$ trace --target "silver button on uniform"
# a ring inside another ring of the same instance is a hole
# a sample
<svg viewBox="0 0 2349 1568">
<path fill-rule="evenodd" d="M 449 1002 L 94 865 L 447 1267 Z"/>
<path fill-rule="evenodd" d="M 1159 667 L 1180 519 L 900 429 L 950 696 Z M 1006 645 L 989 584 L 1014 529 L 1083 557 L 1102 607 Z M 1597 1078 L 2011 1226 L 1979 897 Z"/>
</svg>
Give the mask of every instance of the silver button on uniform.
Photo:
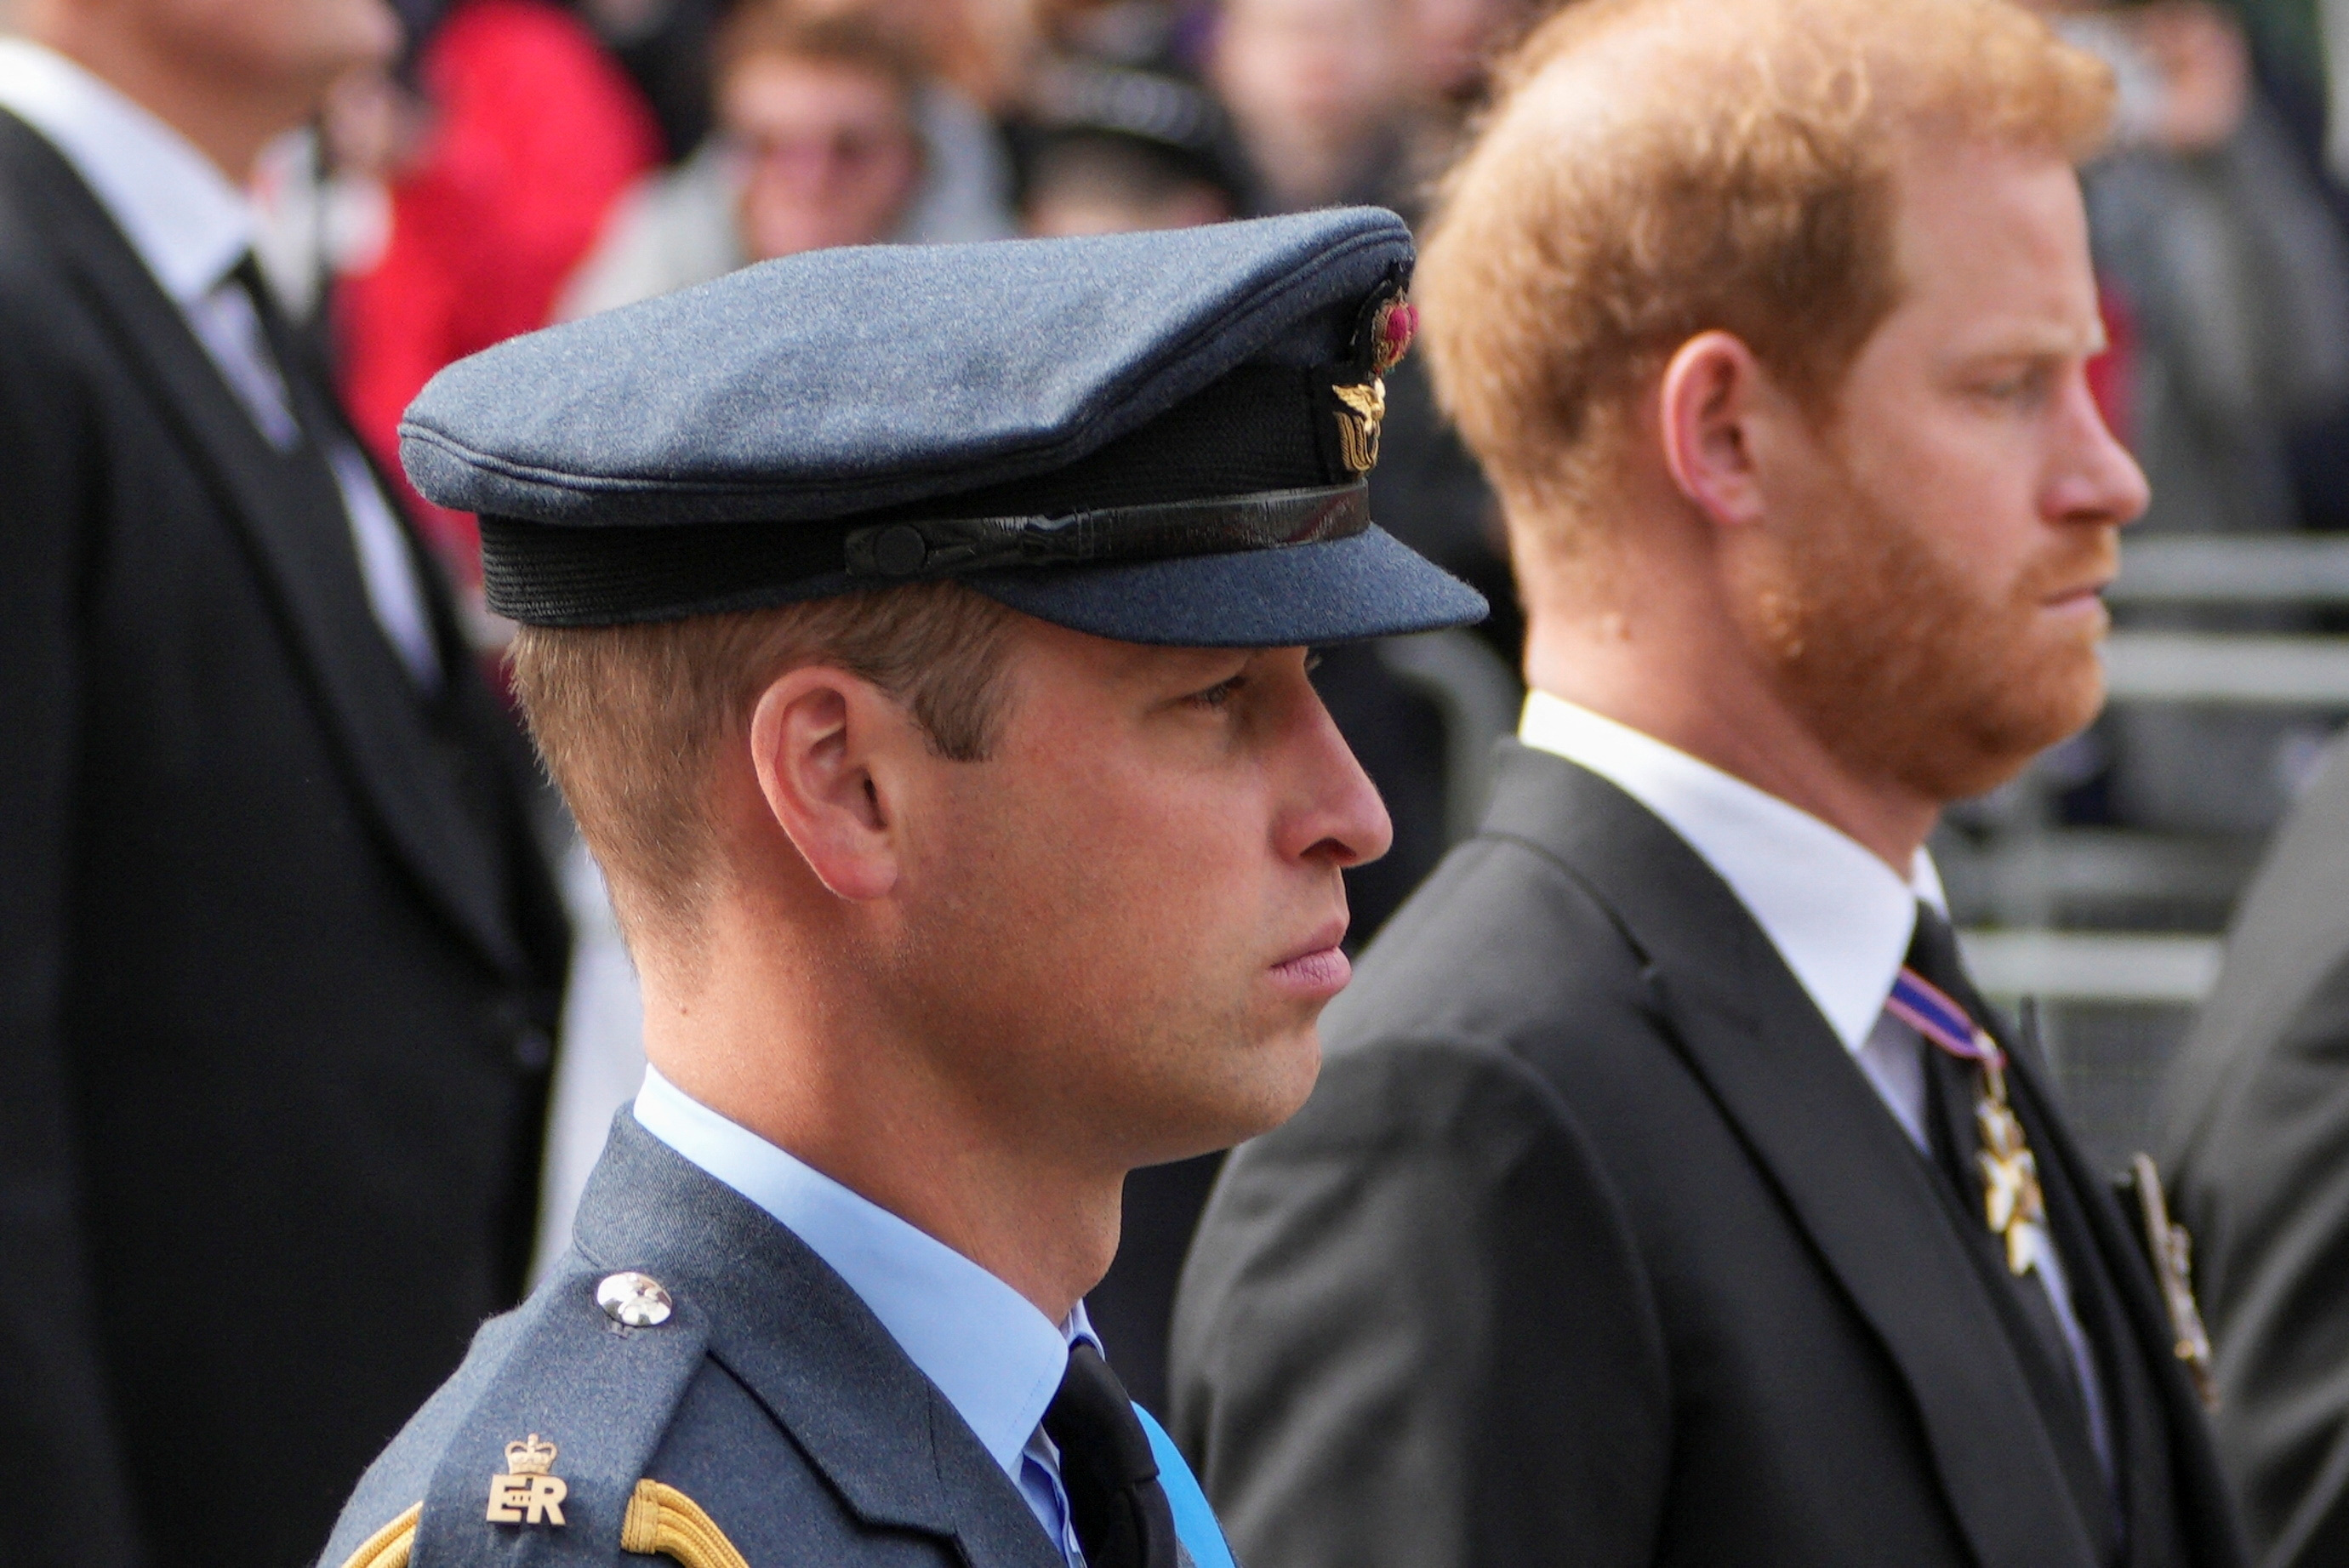
<svg viewBox="0 0 2349 1568">
<path fill-rule="evenodd" d="M 659 1283 L 642 1273 L 620 1272 L 604 1278 L 596 1287 L 595 1298 L 604 1312 L 615 1321 L 630 1327 L 647 1327 L 659 1326 L 669 1318 L 673 1310 L 672 1297 Z"/>
</svg>

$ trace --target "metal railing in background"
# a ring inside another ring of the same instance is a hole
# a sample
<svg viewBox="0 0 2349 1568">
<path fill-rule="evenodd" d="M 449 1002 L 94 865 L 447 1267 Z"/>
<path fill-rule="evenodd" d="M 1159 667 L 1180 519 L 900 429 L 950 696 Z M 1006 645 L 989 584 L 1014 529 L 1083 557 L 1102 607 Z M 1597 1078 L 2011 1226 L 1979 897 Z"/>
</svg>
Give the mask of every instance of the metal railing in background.
<svg viewBox="0 0 2349 1568">
<path fill-rule="evenodd" d="M 2211 537 L 2148 537 L 2125 536 L 2119 575 L 2106 594 L 2114 604 L 2253 604 L 2349 605 L 2349 537 L 2323 536 Z"/>
<path fill-rule="evenodd" d="M 2035 997 L 2044 1042 L 2064 1080 L 2075 1123 L 2099 1161 L 2110 1164 L 2143 1143 L 2164 1065 L 2218 979 L 2223 956 L 2222 923 L 2257 866 L 2258 842 L 2142 831 L 2055 826 L 2053 797 L 2061 781 L 2037 769 L 1975 819 L 1972 833 L 1943 835 L 1935 852 L 1967 928 L 1961 936 L 1978 985 L 2002 1004 Z M 2105 648 L 2109 699 L 2115 705 L 2180 705 L 2230 711 L 2300 711 L 2331 724 L 2349 716 L 2349 635 L 2129 628 L 2115 631 Z M 2108 601 L 2121 611 L 2223 610 L 2339 611 L 2349 608 L 2349 537 L 2127 538 Z"/>
<path fill-rule="evenodd" d="M 2224 944 L 2216 937 L 2182 934 L 2033 930 L 1969 930 L 1960 934 L 1970 974 L 1985 995 L 2002 1002 L 2033 997 L 2045 1004 L 2134 1004 L 2196 1006 L 2207 996 L 2218 979 Z"/>
</svg>

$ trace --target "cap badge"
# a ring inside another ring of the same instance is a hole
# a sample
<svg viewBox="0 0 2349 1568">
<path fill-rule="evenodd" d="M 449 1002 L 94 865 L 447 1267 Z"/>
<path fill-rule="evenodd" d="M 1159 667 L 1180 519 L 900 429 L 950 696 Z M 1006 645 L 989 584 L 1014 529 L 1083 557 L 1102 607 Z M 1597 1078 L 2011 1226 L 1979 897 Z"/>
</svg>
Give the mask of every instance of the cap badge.
<svg viewBox="0 0 2349 1568">
<path fill-rule="evenodd" d="M 1357 373 L 1368 372 L 1362 382 L 1334 386 L 1341 457 L 1350 471 L 1362 475 L 1376 466 L 1380 453 L 1380 431 L 1387 407 L 1382 377 L 1404 357 L 1417 331 L 1417 312 L 1400 291 L 1393 290 L 1366 307 L 1354 338 L 1353 364 Z"/>
<path fill-rule="evenodd" d="M 567 1482 L 549 1473 L 559 1449 L 533 1431 L 525 1440 L 506 1443 L 504 1452 L 507 1470 L 491 1476 L 487 1518 L 490 1522 L 564 1525 L 565 1522 L 561 1506 L 567 1495 Z"/>
<path fill-rule="evenodd" d="M 1382 379 L 1375 377 L 1365 385 L 1339 385 L 1331 388 L 1340 405 L 1336 411 L 1342 459 L 1353 473 L 1366 473 L 1375 467 L 1379 458 L 1381 428 L 1387 407 Z"/>
<path fill-rule="evenodd" d="M 1371 325 L 1372 368 L 1375 375 L 1382 377 L 1404 357 L 1415 336 L 1418 319 L 1416 308 L 1400 294 L 1383 301 L 1375 311 Z"/>
</svg>

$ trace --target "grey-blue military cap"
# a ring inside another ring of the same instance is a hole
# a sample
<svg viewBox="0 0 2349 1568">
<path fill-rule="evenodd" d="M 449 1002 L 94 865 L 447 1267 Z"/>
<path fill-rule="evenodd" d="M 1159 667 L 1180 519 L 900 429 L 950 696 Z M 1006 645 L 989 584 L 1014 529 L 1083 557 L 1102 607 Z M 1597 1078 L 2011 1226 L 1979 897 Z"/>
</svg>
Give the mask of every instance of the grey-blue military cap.
<svg viewBox="0 0 2349 1568">
<path fill-rule="evenodd" d="M 1371 524 L 1364 476 L 1376 459 L 1383 372 L 1408 345 L 1411 239 L 1400 219 L 1381 209 L 1350 209 L 1163 232 L 935 247 L 868 247 L 813 253 L 754 266 L 709 284 L 518 338 L 449 366 L 424 389 L 401 425 L 403 463 L 420 491 L 439 504 L 480 513 L 490 606 L 525 624 L 592 626 L 739 611 L 947 576 L 1045 621 L 1124 641 L 1208 646 L 1289 646 L 1427 630 L 1481 619 L 1484 599 Z"/>
</svg>

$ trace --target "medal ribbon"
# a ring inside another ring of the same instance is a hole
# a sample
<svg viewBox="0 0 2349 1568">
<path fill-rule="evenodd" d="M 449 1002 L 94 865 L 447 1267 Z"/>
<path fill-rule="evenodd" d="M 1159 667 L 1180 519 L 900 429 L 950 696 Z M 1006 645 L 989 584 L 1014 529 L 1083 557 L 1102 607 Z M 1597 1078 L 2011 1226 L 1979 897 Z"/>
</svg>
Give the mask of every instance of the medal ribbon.
<svg viewBox="0 0 2349 1568">
<path fill-rule="evenodd" d="M 2011 1109 L 2004 1080 L 2005 1055 L 1993 1039 L 1949 995 L 1906 965 L 1899 973 L 1885 1008 L 1940 1050 L 1978 1067 L 1981 1079 L 1973 1117 L 1982 1145 L 1973 1161 L 1982 1184 L 1985 1222 L 2003 1241 L 2010 1272 L 2019 1277 L 2033 1269 L 2046 1246 L 2044 1198 L 2023 1126 Z"/>
<path fill-rule="evenodd" d="M 1940 1049 L 1962 1060 L 1978 1063 L 2002 1072 L 2005 1065 L 2004 1054 L 1986 1032 L 1979 1027 L 1961 1006 L 1911 968 L 1904 966 L 1899 973 L 1886 1005 L 1888 1010 Z"/>
</svg>

